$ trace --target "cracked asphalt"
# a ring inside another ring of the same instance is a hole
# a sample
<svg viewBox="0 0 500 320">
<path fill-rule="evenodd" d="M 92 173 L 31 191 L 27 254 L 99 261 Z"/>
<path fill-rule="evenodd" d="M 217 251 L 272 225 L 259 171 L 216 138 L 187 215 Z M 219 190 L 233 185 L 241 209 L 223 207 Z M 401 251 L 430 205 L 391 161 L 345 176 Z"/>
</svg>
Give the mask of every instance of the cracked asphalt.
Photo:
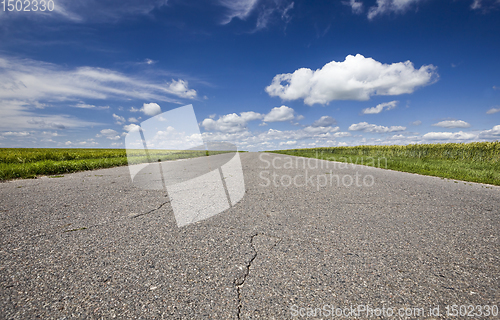
<svg viewBox="0 0 500 320">
<path fill-rule="evenodd" d="M 292 308 L 321 308 L 325 305 L 344 307 L 369 304 L 373 307 L 439 307 L 443 318 L 445 305 L 500 305 L 500 188 L 360 166 L 332 169 L 333 174 L 374 178 L 372 186 L 327 185 L 287 186 L 289 179 L 306 174 L 303 167 L 288 169 L 270 167 L 255 153 L 241 153 L 246 189 L 245 197 L 229 210 L 203 221 L 180 228 L 176 224 L 167 194 L 159 191 L 140 190 L 131 184 L 127 166 L 69 174 L 63 177 L 13 181 L 0 184 L 0 319 L 134 318 L 141 319 L 292 319 Z M 264 159 L 281 167 L 286 156 L 263 154 Z M 309 175 L 330 176 L 330 169 L 307 168 Z M 272 181 L 273 172 L 278 177 L 276 186 Z M 327 318 L 319 316 L 299 317 L 294 318 Z"/>
</svg>

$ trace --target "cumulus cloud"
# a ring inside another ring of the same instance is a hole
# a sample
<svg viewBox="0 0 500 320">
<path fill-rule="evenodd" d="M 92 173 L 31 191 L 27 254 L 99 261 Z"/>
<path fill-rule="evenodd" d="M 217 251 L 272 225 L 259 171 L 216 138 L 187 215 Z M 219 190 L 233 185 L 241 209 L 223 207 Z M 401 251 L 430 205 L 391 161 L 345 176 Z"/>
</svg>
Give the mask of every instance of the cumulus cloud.
<svg viewBox="0 0 500 320">
<path fill-rule="evenodd" d="M 190 99 L 196 97 L 196 91 L 188 88 L 187 80 L 175 80 L 165 83 L 156 83 L 137 77 L 133 77 L 108 69 L 88 67 L 82 67 L 74 69 L 70 69 L 53 64 L 27 59 L 8 58 L 0 56 L 0 99 L 5 99 L 29 101 L 64 101 L 73 100 L 80 101 L 85 98 L 105 100 L 110 98 L 121 99 L 144 99 L 179 103 L 173 96 Z M 75 106 L 86 107 L 92 106 L 81 103 Z"/>
<path fill-rule="evenodd" d="M 363 3 L 355 0 L 352 0 L 348 1 L 342 1 L 343 4 L 351 7 L 353 13 L 357 14 L 361 14 L 363 11 Z"/>
<path fill-rule="evenodd" d="M 415 121 L 410 123 L 412 124 L 410 125 L 417 126 L 418 126 L 422 124 L 422 121 L 418 120 Z"/>
<path fill-rule="evenodd" d="M 240 132 L 246 130 L 247 122 L 255 120 L 262 119 L 263 115 L 259 113 L 253 112 L 243 112 L 239 115 L 234 113 L 222 116 L 215 120 L 208 118 L 202 121 L 201 125 L 208 131 L 217 131 L 233 133 L 236 132 Z"/>
<path fill-rule="evenodd" d="M 392 102 L 388 102 L 379 104 L 375 107 L 363 109 L 362 113 L 365 114 L 376 114 L 381 113 L 384 109 L 389 110 L 394 109 L 397 105 L 399 101 L 390 101 Z"/>
<path fill-rule="evenodd" d="M 130 117 L 129 119 L 128 117 L 128 122 L 135 123 L 139 122 L 139 119 L 138 119 L 134 117 Z"/>
<path fill-rule="evenodd" d="M 372 19 L 378 15 L 380 15 L 392 12 L 399 13 L 403 13 L 413 5 L 423 1 L 421 0 L 377 0 L 376 5 L 370 8 L 368 14 L 368 19 Z"/>
<path fill-rule="evenodd" d="M 297 143 L 297 141 L 288 141 L 284 142 L 281 142 L 278 144 L 283 145 L 290 145 L 288 146 L 292 145 L 296 145 Z"/>
<path fill-rule="evenodd" d="M 294 118 L 294 110 L 291 108 L 284 105 L 280 106 L 282 107 L 277 107 L 273 108 L 267 115 L 266 114 L 263 120 L 265 122 L 277 122 L 293 120 Z"/>
<path fill-rule="evenodd" d="M 389 127 L 372 124 L 370 124 L 366 122 L 361 122 L 356 124 L 352 124 L 348 129 L 348 130 L 353 131 L 360 131 L 372 133 L 380 133 L 395 132 L 402 131 L 406 130 L 406 127 L 402 126 L 393 126 Z"/>
<path fill-rule="evenodd" d="M 262 114 L 251 111 L 249 112 L 243 112 L 239 114 L 234 113 L 221 116 L 215 121 L 213 116 L 203 120 L 201 124 L 207 131 L 218 131 L 230 133 L 240 132 L 246 130 L 248 122 L 256 120 L 261 120 L 265 121 L 259 125 L 261 126 L 265 126 L 267 122 L 279 122 L 293 120 L 295 117 L 295 113 L 293 109 L 284 105 L 282 106 L 273 108 L 268 114 Z"/>
<path fill-rule="evenodd" d="M 500 107 L 498 108 L 492 108 L 487 111 L 486 114 L 494 114 L 500 112 Z"/>
<path fill-rule="evenodd" d="M 470 124 L 464 121 L 460 120 L 445 120 L 447 121 L 442 121 L 431 125 L 434 126 L 446 128 L 467 128 L 471 126 Z"/>
<path fill-rule="evenodd" d="M 113 115 L 112 114 L 113 118 L 114 119 L 116 124 L 121 125 L 126 122 L 125 118 L 121 116 L 114 114 Z"/>
<path fill-rule="evenodd" d="M 154 116 L 161 113 L 161 107 L 156 103 L 144 103 L 142 108 L 139 110 L 141 111 L 146 115 L 150 116 Z"/>
<path fill-rule="evenodd" d="M 168 90 L 168 92 L 183 98 L 187 98 L 192 99 L 196 97 L 197 93 L 194 89 L 189 89 L 188 86 L 188 81 L 180 80 L 176 80 L 172 79 L 172 80 L 168 86 L 167 92 Z"/>
<path fill-rule="evenodd" d="M 140 129 L 140 126 L 135 124 L 127 124 L 129 125 L 125 125 L 124 124 L 123 129 L 128 132 L 135 131 Z"/>
<path fill-rule="evenodd" d="M 120 138 L 118 132 L 112 129 L 104 129 L 100 131 L 100 135 L 97 136 L 103 136 L 110 140 L 119 140 Z"/>
<path fill-rule="evenodd" d="M 4 136 L 9 136 L 20 137 L 24 137 L 30 135 L 30 132 L 22 131 L 24 132 L 16 132 L 8 131 L 10 132 L 5 132 L 1 134 Z"/>
<path fill-rule="evenodd" d="M 422 138 L 426 140 L 468 140 L 476 138 L 477 136 L 476 134 L 460 131 L 458 132 L 429 132 L 423 135 Z"/>
<path fill-rule="evenodd" d="M 336 124 L 336 120 L 333 118 L 329 116 L 322 116 L 321 118 L 315 121 L 312 125 L 314 127 L 325 127 L 330 126 L 334 124 Z"/>
<path fill-rule="evenodd" d="M 495 125 L 491 130 L 487 130 L 480 132 L 479 137 L 485 139 L 500 139 L 500 125 Z"/>
<path fill-rule="evenodd" d="M 367 100 L 374 95 L 397 95 L 413 93 L 419 87 L 433 83 L 438 77 L 436 69 L 433 65 L 426 65 L 416 70 L 410 61 L 388 64 L 383 64 L 371 58 L 366 58 L 358 53 L 356 56 L 348 55 L 344 61 L 340 62 L 333 61 L 327 64 L 322 68 L 314 71 L 307 68 L 301 68 L 292 73 L 279 74 L 274 77 L 271 84 L 265 90 L 271 96 L 277 96 L 284 100 L 291 100 L 304 99 L 305 104 L 312 105 L 316 103 L 327 104 L 334 100 L 357 100 L 362 101 Z"/>
</svg>

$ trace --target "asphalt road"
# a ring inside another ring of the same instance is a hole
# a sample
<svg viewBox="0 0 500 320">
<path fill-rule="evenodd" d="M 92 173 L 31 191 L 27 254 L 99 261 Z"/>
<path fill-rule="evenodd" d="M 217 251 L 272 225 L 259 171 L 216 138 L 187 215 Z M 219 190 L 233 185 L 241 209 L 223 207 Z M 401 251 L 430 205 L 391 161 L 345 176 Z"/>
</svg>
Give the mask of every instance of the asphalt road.
<svg viewBox="0 0 500 320">
<path fill-rule="evenodd" d="M 127 166 L 72 174 L 63 177 L 13 181 L 0 184 L 0 319 L 65 318 L 214 319 L 332 319 L 326 312 L 330 307 L 353 308 L 392 309 L 396 314 L 385 318 L 402 318 L 397 312 L 402 308 L 424 308 L 418 319 L 446 317 L 446 305 L 500 306 L 500 188 L 360 166 L 346 168 L 320 161 L 317 168 L 303 168 L 300 160 L 288 169 L 283 169 L 285 155 L 263 154 L 263 162 L 256 153 L 242 153 L 241 157 L 246 189 L 245 197 L 232 208 L 208 219 L 178 229 L 166 192 L 140 189 L 131 184 Z M 376 318 L 376 314 L 351 314 L 350 318 Z M 439 305 L 440 316 L 428 312 Z M 303 186 L 306 169 L 310 181 Z M 329 178 L 339 176 L 340 184 Z"/>
</svg>

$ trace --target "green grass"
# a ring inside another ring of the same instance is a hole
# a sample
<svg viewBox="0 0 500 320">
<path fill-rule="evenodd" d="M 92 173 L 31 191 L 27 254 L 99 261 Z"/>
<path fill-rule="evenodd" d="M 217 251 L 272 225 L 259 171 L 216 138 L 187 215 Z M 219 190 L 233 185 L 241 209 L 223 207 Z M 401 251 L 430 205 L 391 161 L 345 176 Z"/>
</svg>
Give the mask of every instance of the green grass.
<svg viewBox="0 0 500 320">
<path fill-rule="evenodd" d="M 415 173 L 452 179 L 496 185 L 500 185 L 500 142 L 478 142 L 465 144 L 461 143 L 435 144 L 425 144 L 401 146 L 368 146 L 298 149 L 270 151 L 275 153 L 357 164 L 361 164 L 399 171 Z"/>
<path fill-rule="evenodd" d="M 209 154 L 205 151 L 195 151 L 189 150 L 185 151 L 165 150 L 149 150 L 147 154 L 142 150 L 108 149 L 74 149 L 0 148 L 0 180 L 7 180 L 19 178 L 33 178 L 42 175 L 47 175 L 55 177 L 61 174 L 73 172 L 120 166 L 131 164 L 145 163 L 150 161 L 163 161 L 190 158 L 216 154 L 222 152 L 212 151 Z"/>
</svg>

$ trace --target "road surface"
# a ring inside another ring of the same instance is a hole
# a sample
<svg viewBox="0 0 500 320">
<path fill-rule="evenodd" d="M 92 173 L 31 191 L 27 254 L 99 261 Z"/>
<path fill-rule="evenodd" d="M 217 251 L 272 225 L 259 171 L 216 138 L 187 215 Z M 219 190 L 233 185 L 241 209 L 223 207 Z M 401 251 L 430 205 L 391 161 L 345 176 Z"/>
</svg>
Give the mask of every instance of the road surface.
<svg viewBox="0 0 500 320">
<path fill-rule="evenodd" d="M 386 318 L 447 318 L 446 307 L 459 306 L 500 306 L 500 188 L 361 166 L 346 166 L 322 161 L 303 168 L 304 161 L 282 155 L 243 153 L 241 157 L 246 189 L 244 198 L 232 208 L 208 219 L 178 229 L 167 194 L 161 191 L 143 190 L 131 184 L 128 168 L 123 167 L 68 174 L 63 177 L 13 181 L 0 184 L 0 319 L 66 318 L 209 319 L 308 319 L 333 318 L 327 312 L 344 312 L 343 318 L 376 318 L 376 309 L 395 312 Z"/>
</svg>

